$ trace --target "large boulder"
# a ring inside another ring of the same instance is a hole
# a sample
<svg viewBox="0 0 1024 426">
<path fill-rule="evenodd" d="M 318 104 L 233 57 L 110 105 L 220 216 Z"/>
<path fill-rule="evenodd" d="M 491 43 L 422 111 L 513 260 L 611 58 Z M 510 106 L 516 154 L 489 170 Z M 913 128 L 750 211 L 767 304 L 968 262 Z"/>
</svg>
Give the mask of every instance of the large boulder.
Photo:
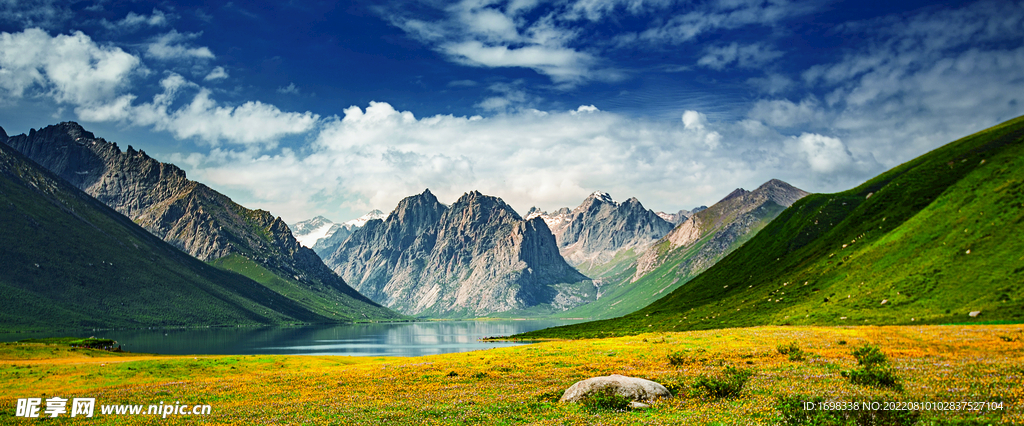
<svg viewBox="0 0 1024 426">
<path fill-rule="evenodd" d="M 606 389 L 611 389 L 618 395 L 634 401 L 651 401 L 657 398 L 672 398 L 671 392 L 661 384 L 644 379 L 613 374 L 609 376 L 599 376 L 579 381 L 567 389 L 559 401 L 564 402 L 576 402 L 592 394 L 602 392 Z"/>
</svg>

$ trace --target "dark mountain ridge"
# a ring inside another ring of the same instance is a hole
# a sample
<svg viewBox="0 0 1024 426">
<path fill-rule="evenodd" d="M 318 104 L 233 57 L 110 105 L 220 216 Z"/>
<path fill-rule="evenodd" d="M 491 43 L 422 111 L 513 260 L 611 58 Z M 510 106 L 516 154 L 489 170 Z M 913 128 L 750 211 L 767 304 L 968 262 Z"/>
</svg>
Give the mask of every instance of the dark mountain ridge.
<svg viewBox="0 0 1024 426">
<path fill-rule="evenodd" d="M 117 144 L 98 138 L 74 122 L 65 122 L 21 135 L 7 137 L 2 142 L 21 152 L 34 161 L 119 212 L 162 239 L 203 261 L 213 261 L 223 267 L 254 271 L 259 268 L 266 269 L 282 279 L 278 291 L 297 294 L 310 292 L 322 310 L 336 305 L 385 318 L 396 316 L 355 291 L 329 269 L 313 251 L 300 245 L 282 220 L 263 210 L 249 210 L 205 185 L 187 179 L 184 171 L 174 165 L 162 163 L 131 147 L 122 152 Z"/>
</svg>

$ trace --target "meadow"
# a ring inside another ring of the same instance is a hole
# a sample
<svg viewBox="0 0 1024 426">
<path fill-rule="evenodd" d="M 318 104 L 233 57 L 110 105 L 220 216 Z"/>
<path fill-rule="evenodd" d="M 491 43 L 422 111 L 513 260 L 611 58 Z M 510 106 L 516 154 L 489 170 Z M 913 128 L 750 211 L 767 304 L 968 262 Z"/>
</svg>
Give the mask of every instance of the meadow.
<svg viewBox="0 0 1024 426">
<path fill-rule="evenodd" d="M 0 424 L 27 424 L 33 420 L 14 417 L 18 398 L 93 397 L 98 401 L 93 419 L 69 418 L 68 413 L 50 421 L 55 424 L 454 424 L 777 424 L 781 423 L 967 425 L 1022 423 L 1024 419 L 1024 329 L 1021 325 L 969 325 L 963 326 L 762 327 L 676 332 L 659 332 L 626 337 L 583 340 L 555 340 L 517 347 L 413 358 L 384 358 L 285 356 L 168 356 L 109 352 L 44 343 L 7 343 L 0 346 Z M 669 387 L 677 397 L 655 402 L 649 410 L 624 411 L 556 402 L 563 391 L 579 379 L 615 373 L 651 379 Z M 806 402 L 995 402 L 1001 409 L 941 411 L 804 411 L 801 403 Z M 845 373 L 859 368 L 853 352 L 867 344 L 879 347 L 898 380 L 899 387 L 880 387 L 852 383 Z M 206 416 L 102 415 L 98 406 L 108 404 L 209 404 L 213 410 Z M 727 372 L 745 371 L 749 378 L 735 395 L 716 396 L 707 383 L 728 383 Z"/>
</svg>

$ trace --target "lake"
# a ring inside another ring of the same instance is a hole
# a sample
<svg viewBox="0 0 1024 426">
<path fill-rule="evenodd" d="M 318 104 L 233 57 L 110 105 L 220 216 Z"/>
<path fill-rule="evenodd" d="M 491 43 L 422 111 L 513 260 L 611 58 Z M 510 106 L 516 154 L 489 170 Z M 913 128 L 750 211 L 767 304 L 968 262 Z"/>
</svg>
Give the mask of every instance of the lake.
<svg viewBox="0 0 1024 426">
<path fill-rule="evenodd" d="M 138 353 L 182 354 L 232 354 L 239 355 L 262 354 L 367 356 L 417 356 L 498 348 L 525 344 L 514 342 L 480 342 L 481 338 L 508 335 L 579 322 L 559 320 L 502 320 L 498 321 L 431 321 L 427 322 L 308 326 L 302 327 L 262 327 L 118 330 L 70 332 L 56 333 L 61 336 L 109 338 L 118 341 L 123 350 Z M 55 334 L 0 334 L 0 341 L 13 341 L 31 338 L 53 337 Z"/>
</svg>

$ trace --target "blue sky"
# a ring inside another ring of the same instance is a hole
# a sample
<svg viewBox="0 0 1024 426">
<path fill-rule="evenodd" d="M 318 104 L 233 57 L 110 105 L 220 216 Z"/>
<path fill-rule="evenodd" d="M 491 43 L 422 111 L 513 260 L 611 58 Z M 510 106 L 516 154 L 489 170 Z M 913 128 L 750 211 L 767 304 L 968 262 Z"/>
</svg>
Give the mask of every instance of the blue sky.
<svg viewBox="0 0 1024 426">
<path fill-rule="evenodd" d="M 251 208 L 264 208 L 293 222 L 320 214 L 341 222 L 376 208 L 389 212 L 400 199 L 428 188 L 448 204 L 471 189 L 501 197 L 522 213 L 534 205 L 546 210 L 578 205 L 591 191 L 604 190 L 620 201 L 635 196 L 651 209 L 670 211 L 714 203 L 738 186 L 751 189 L 775 177 L 812 192 L 841 191 L 940 145 L 1024 113 L 1024 3 L 1017 1 L 948 2 L 708 1 L 639 0 L 314 2 L 173 2 L 0 0 L 0 123 L 11 135 L 72 119 L 105 139 L 140 148 Z"/>
</svg>

